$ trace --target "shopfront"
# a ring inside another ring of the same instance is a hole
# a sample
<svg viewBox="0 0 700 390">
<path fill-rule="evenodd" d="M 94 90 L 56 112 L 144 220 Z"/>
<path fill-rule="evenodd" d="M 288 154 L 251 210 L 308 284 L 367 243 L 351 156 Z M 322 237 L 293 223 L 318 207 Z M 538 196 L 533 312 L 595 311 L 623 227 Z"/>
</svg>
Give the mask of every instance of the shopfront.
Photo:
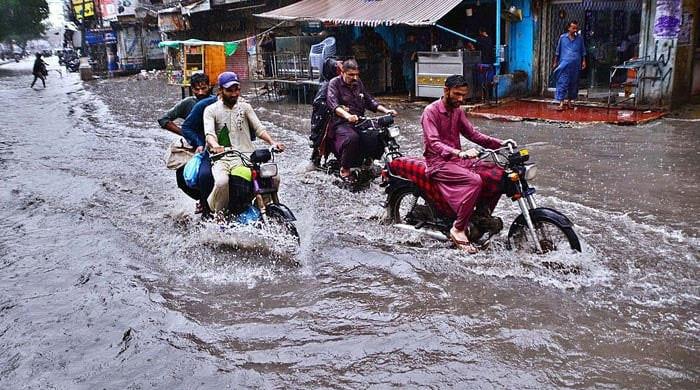
<svg viewBox="0 0 700 390">
<path fill-rule="evenodd" d="M 612 67 L 631 59 L 639 57 L 640 33 L 643 0 L 553 0 L 547 4 L 543 27 L 541 64 L 546 74 L 544 87 L 551 87 L 555 84 L 551 72 L 556 45 L 561 34 L 565 33 L 569 21 L 577 21 L 586 46 L 588 68 L 581 73 L 580 88 L 589 90 L 589 95 L 594 97 L 595 92 L 607 92 Z M 622 72 L 620 77 L 627 77 Z"/>
<path fill-rule="evenodd" d="M 91 60 L 91 64 L 94 71 L 98 72 L 113 71 L 116 66 L 115 54 L 117 50 L 117 40 L 115 32 L 110 29 L 90 29 L 86 30 L 85 42 L 87 46 L 87 53 Z"/>
</svg>

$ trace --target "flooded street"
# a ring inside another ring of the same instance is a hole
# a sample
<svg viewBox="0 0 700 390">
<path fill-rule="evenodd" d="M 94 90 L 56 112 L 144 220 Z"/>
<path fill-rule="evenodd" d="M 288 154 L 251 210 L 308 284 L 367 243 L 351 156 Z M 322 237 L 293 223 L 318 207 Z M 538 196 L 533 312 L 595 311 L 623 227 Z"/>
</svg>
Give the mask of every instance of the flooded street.
<svg viewBox="0 0 700 390">
<path fill-rule="evenodd" d="M 297 215 L 301 246 L 291 246 L 257 230 L 226 231 L 198 222 L 193 202 L 176 187 L 175 172 L 165 169 L 164 154 L 174 135 L 159 128 L 156 119 L 180 98 L 180 90 L 160 80 L 114 79 L 82 83 L 76 74 L 50 72 L 47 89 L 30 90 L 32 63 L 0 65 L 0 96 L 4 104 L 0 135 L 0 389 L 386 388 L 697 388 L 700 380 L 700 208 L 698 123 L 663 120 L 632 127 L 473 120 L 483 132 L 529 145 L 532 158 L 540 167 L 535 181 L 541 206 L 557 208 L 572 220 L 584 247 L 581 254 L 549 254 L 544 259 L 579 266 L 581 274 L 562 274 L 542 266 L 543 256 L 519 257 L 505 249 L 505 230 L 492 249 L 467 257 L 444 243 L 398 230 L 382 223 L 384 194 L 377 183 L 358 195 L 338 188 L 327 174 L 306 171 L 310 106 L 251 100 L 268 131 L 289 147 L 279 158 L 282 180 L 280 198 Z M 400 143 L 405 155 L 421 154 L 420 105 L 390 104 L 399 109 Z M 518 214 L 517 206 L 503 197 L 496 211 L 508 226 Z M 57 69 L 57 58 L 48 60 Z"/>
</svg>

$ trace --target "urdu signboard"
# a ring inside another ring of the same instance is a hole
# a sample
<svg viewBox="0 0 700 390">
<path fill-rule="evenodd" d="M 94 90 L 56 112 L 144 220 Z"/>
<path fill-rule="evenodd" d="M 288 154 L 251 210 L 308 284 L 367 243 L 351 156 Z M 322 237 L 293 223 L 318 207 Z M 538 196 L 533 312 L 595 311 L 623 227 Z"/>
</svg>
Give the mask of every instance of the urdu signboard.
<svg viewBox="0 0 700 390">
<path fill-rule="evenodd" d="M 72 0 L 72 8 L 74 13 L 77 20 L 82 20 L 86 18 L 95 17 L 95 5 L 93 0 Z"/>
</svg>

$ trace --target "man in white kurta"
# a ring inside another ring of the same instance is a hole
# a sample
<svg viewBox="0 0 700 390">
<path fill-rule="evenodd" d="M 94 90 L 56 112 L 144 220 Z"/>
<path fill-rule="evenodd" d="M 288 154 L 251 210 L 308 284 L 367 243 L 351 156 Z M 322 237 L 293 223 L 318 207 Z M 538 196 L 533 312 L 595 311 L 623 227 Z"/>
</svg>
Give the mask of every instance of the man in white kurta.
<svg viewBox="0 0 700 390">
<path fill-rule="evenodd" d="M 223 72 L 218 76 L 219 92 L 219 100 L 205 109 L 203 116 L 206 141 L 211 153 L 220 153 L 224 151 L 224 147 L 231 147 L 245 154 L 251 154 L 255 149 L 252 141 L 253 135 L 280 150 L 284 150 L 284 145 L 275 142 L 267 132 L 255 113 L 251 105 L 240 98 L 240 85 L 237 75 L 233 72 Z M 215 212 L 227 209 L 229 196 L 228 178 L 230 170 L 243 164 L 239 157 L 227 156 L 215 162 L 212 166 L 212 172 L 215 182 L 213 190 L 208 199 L 209 206 Z"/>
</svg>

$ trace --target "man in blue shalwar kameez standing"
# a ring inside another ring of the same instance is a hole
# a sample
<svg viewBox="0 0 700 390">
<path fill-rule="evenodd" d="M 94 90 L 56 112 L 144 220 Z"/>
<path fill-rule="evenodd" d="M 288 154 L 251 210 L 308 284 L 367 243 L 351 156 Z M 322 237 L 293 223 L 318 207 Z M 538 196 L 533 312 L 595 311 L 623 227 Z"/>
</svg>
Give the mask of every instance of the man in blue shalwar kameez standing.
<svg viewBox="0 0 700 390">
<path fill-rule="evenodd" d="M 577 34 L 578 30 L 578 21 L 572 21 L 568 23 L 567 32 L 561 35 L 556 48 L 554 60 L 554 76 L 557 80 L 556 85 L 555 100 L 559 103 L 558 110 L 563 110 L 565 101 L 568 100 L 569 107 L 573 107 L 573 101 L 577 99 L 578 91 L 579 71 L 586 68 L 585 49 L 583 38 Z"/>
</svg>

